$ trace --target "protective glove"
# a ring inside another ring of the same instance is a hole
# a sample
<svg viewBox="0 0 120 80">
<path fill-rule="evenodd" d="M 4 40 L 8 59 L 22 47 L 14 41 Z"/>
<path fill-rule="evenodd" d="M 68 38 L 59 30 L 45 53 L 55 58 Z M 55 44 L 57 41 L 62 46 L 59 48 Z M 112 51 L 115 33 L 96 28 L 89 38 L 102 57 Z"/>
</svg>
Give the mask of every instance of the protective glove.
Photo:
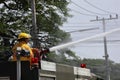
<svg viewBox="0 0 120 80">
<path fill-rule="evenodd" d="M 40 53 L 45 54 L 50 52 L 51 51 L 47 48 L 43 50 L 42 49 Z"/>
</svg>

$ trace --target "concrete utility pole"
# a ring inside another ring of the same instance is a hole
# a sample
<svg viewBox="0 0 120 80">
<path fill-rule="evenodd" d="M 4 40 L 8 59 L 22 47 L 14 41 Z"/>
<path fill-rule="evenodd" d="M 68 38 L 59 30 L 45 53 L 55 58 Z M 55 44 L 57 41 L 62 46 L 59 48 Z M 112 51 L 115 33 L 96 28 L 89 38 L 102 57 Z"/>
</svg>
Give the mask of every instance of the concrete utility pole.
<svg viewBox="0 0 120 80">
<path fill-rule="evenodd" d="M 37 31 L 36 18 L 36 11 L 35 4 L 35 0 L 29 0 L 31 1 L 31 5 L 32 15 L 32 26 L 31 33 L 33 40 L 33 47 L 38 47 L 39 43 L 38 45 L 37 35 Z M 36 72 L 35 76 L 36 74 L 39 78 L 39 72 L 38 68 L 35 68 L 33 69 L 38 71 L 38 75 Z M 35 77 L 34 79 L 36 79 Z M 38 79 L 40 80 L 40 78 Z"/>
<path fill-rule="evenodd" d="M 31 33 L 33 40 L 33 47 L 37 47 L 37 31 L 36 18 L 36 13 L 35 4 L 35 0 L 31 0 L 31 4 L 32 14 L 32 24 Z"/>
<path fill-rule="evenodd" d="M 105 36 L 104 38 L 104 49 L 105 57 L 104 55 L 105 59 L 105 61 L 106 69 L 105 67 L 106 71 L 106 76 L 105 80 L 110 80 L 110 71 L 109 60 L 109 56 L 107 50 L 107 40 Z M 96 20 L 90 20 L 93 21 L 102 21 L 103 27 L 103 32 L 106 32 L 105 21 L 106 20 L 118 19 L 118 15 L 116 13 L 116 17 L 114 19 L 110 14 L 110 18 L 106 18 L 98 19 L 98 17 L 96 17 Z"/>
</svg>

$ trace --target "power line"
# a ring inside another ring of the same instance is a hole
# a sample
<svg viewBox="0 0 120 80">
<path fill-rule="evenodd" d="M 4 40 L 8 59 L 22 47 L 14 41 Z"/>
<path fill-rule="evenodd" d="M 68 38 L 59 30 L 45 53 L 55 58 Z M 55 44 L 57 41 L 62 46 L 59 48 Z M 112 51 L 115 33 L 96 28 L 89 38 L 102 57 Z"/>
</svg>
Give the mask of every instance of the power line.
<svg viewBox="0 0 120 80">
<path fill-rule="evenodd" d="M 77 30 L 66 32 L 69 33 L 80 32 L 82 32 L 92 30 L 99 29 L 97 26 L 96 28 L 92 28 L 84 29 Z"/>
<path fill-rule="evenodd" d="M 110 12 L 97 7 L 98 6 L 96 6 L 92 4 L 86 0 L 84 0 L 85 2 L 93 7 L 102 11 L 105 12 L 112 14 L 116 14 L 117 13 Z"/>
<path fill-rule="evenodd" d="M 97 47 L 102 47 L 103 49 L 103 45 L 98 43 L 94 44 L 90 44 L 86 43 L 88 44 L 84 43 L 80 45 L 75 45 L 75 47 L 80 47 L 78 48 L 82 47 L 80 48 L 84 47 L 88 47 L 90 48 Z M 108 44 L 110 48 L 111 45 L 111 47 L 120 46 L 120 45 L 116 43 L 117 44 L 113 43 L 112 44 Z"/>
<path fill-rule="evenodd" d="M 76 27 L 99 26 L 94 23 L 89 23 L 89 22 L 67 22 L 69 26 L 69 24 L 78 24 L 78 25 L 81 25 L 81 26 L 76 26 Z M 115 25 L 120 25 L 118 24 L 119 23 L 119 19 L 117 21 L 115 20 L 113 21 L 114 23 L 110 23 L 110 25 L 109 26 L 115 26 Z M 82 26 L 82 25 L 84 25 L 84 26 Z M 81 24 L 83 24 L 81 25 Z M 89 25 L 89 24 L 91 24 Z M 93 16 L 92 16 L 93 17 Z M 115 24 L 114 23 L 115 23 Z M 86 25 L 87 24 L 87 25 Z M 94 24 L 95 24 L 95 25 Z M 70 25 L 71 26 L 71 25 Z"/>
<path fill-rule="evenodd" d="M 96 40 L 92 41 L 88 41 L 85 43 L 103 43 L 103 41 L 101 40 Z M 115 39 L 117 40 L 107 40 L 107 42 L 112 43 L 110 42 L 115 43 L 119 43 L 120 41 L 119 39 Z"/>
<path fill-rule="evenodd" d="M 92 24 L 94 23 L 86 22 L 68 22 L 66 23 L 73 24 Z"/>
<path fill-rule="evenodd" d="M 71 10 L 80 14 L 90 16 L 95 17 L 97 15 L 92 15 L 84 13 L 82 13 L 73 9 L 71 9 Z"/>
<path fill-rule="evenodd" d="M 73 4 L 82 9 L 90 13 L 100 15 L 109 15 L 107 14 L 102 14 L 91 11 L 80 6 L 72 1 L 71 1 Z"/>
</svg>

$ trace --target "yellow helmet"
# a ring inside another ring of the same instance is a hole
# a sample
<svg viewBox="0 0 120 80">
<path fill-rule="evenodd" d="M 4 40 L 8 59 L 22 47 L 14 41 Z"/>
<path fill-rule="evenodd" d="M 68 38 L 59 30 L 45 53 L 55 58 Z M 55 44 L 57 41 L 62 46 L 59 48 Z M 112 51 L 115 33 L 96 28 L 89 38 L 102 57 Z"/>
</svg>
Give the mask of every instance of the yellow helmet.
<svg viewBox="0 0 120 80">
<path fill-rule="evenodd" d="M 18 35 L 18 39 L 27 38 L 31 38 L 31 35 L 30 35 L 26 33 L 21 33 Z"/>
</svg>

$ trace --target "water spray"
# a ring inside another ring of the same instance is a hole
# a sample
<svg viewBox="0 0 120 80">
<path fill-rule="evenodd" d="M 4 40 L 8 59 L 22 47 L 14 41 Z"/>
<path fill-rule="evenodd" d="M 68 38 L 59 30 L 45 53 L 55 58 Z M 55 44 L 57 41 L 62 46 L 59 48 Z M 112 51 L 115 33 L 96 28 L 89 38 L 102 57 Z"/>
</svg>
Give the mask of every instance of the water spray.
<svg viewBox="0 0 120 80">
<path fill-rule="evenodd" d="M 120 28 L 116 28 L 118 29 L 114 29 L 103 33 L 97 34 L 93 36 L 81 39 L 77 41 L 71 42 L 64 44 L 56 46 L 53 47 L 48 50 L 53 51 L 65 48 L 76 44 L 79 43 L 93 39 L 101 37 L 104 37 L 114 32 L 120 31 Z"/>
</svg>

